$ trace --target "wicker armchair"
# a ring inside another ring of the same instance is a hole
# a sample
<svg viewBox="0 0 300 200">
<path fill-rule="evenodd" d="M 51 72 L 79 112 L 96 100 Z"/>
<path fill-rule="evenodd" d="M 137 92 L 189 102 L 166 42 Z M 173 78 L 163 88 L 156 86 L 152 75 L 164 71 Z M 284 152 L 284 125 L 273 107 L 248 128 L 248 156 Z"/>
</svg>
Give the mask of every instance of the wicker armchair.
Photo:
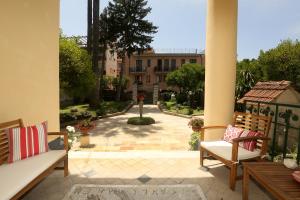
<svg viewBox="0 0 300 200">
<path fill-rule="evenodd" d="M 245 129 L 259 132 L 263 133 L 263 136 L 247 137 L 241 137 L 233 139 L 232 143 L 227 142 L 222 140 L 216 141 L 203 141 L 204 138 L 205 130 L 210 129 L 223 129 L 225 130 L 227 126 L 207 126 L 202 128 L 201 131 L 200 159 L 200 165 L 203 166 L 204 154 L 206 152 L 208 156 L 211 156 L 225 164 L 230 170 L 229 183 L 230 188 L 233 190 L 235 189 L 236 180 L 242 178 L 237 176 L 237 168 L 240 161 L 259 160 L 267 153 L 268 141 L 269 140 L 268 135 L 270 128 L 271 121 L 271 117 L 262 116 L 254 115 L 248 113 L 244 113 L 236 112 L 233 118 L 233 126 Z M 249 141 L 252 140 L 257 140 L 257 145 L 256 149 L 252 152 L 245 149 L 239 146 L 239 142 Z"/>
</svg>

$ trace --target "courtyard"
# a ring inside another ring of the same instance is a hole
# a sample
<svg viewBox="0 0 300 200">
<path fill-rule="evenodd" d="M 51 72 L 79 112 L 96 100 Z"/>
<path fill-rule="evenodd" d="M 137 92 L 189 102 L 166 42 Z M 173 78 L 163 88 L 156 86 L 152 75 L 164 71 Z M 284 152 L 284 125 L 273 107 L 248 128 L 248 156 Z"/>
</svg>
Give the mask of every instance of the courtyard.
<svg viewBox="0 0 300 200">
<path fill-rule="evenodd" d="M 117 151 L 140 150 L 189 150 L 189 144 L 188 144 L 192 130 L 188 126 L 189 119 L 165 114 L 160 111 L 156 105 L 144 105 L 144 116 L 148 116 L 155 119 L 156 123 L 152 125 L 140 126 L 131 125 L 127 124 L 127 119 L 131 117 L 138 116 L 138 106 L 133 106 L 126 114 L 108 118 L 104 118 L 96 121 L 96 127 L 90 133 L 89 140 L 90 148 L 80 148 L 80 150 L 87 151 Z"/>
</svg>

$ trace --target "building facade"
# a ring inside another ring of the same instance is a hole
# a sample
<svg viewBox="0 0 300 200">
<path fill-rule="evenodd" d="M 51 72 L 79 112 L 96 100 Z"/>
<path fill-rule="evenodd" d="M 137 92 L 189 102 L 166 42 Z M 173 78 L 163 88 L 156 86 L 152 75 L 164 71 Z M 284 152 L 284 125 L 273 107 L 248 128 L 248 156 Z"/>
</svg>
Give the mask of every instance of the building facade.
<svg viewBox="0 0 300 200">
<path fill-rule="evenodd" d="M 165 81 L 167 74 L 179 68 L 186 63 L 195 63 L 199 64 L 204 65 L 205 59 L 204 52 L 198 52 L 197 50 L 188 52 L 164 53 L 157 53 L 153 50 L 145 52 L 141 54 L 134 54 L 129 58 L 126 59 L 125 68 L 124 72 L 125 76 L 129 78 L 129 82 L 127 87 L 127 91 L 132 91 L 133 84 L 138 84 L 141 89 L 148 92 L 153 92 L 153 85 L 158 84 L 160 90 L 167 90 L 168 87 Z"/>
</svg>

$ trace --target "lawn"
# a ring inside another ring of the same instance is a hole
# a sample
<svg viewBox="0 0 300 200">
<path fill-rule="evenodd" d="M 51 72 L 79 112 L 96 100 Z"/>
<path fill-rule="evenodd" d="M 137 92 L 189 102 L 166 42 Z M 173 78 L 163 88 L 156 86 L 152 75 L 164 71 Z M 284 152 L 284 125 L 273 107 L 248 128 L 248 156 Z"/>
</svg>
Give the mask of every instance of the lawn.
<svg viewBox="0 0 300 200">
<path fill-rule="evenodd" d="M 85 119 L 90 119 L 90 118 L 94 119 L 98 117 L 99 116 L 103 116 L 105 115 L 123 111 L 130 103 L 130 101 L 123 102 L 109 101 L 105 101 L 107 102 L 103 102 L 96 108 L 92 108 L 87 104 L 74 105 L 65 107 L 60 109 L 60 120 L 62 124 L 72 122 L 76 122 Z"/>
<path fill-rule="evenodd" d="M 168 102 L 164 102 L 164 106 L 166 109 L 166 110 L 170 112 L 175 113 L 186 115 L 202 115 L 204 114 L 204 110 L 202 108 L 198 108 L 194 109 L 189 107 L 189 106 L 177 104 L 176 106 L 176 102 L 170 101 L 166 101 Z"/>
</svg>

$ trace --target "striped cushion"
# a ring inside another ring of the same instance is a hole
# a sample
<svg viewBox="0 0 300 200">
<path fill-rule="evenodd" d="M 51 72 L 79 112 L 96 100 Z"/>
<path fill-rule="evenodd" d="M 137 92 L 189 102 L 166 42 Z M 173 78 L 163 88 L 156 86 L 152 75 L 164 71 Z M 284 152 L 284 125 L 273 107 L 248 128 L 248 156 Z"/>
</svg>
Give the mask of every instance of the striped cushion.
<svg viewBox="0 0 300 200">
<path fill-rule="evenodd" d="M 43 123 L 31 126 L 18 128 L 11 128 L 6 130 L 8 135 L 9 147 L 9 152 L 8 163 L 12 163 L 18 160 L 22 160 L 48 151 L 47 130 L 47 122 L 43 122 Z"/>
<path fill-rule="evenodd" d="M 256 149 L 256 144 L 257 144 L 256 140 L 252 140 L 248 141 L 244 141 L 239 143 L 239 145 L 245 149 L 250 151 L 254 151 L 255 147 Z M 241 135 L 240 137 L 262 136 L 263 135 L 262 133 L 249 130 L 245 130 Z"/>
</svg>

